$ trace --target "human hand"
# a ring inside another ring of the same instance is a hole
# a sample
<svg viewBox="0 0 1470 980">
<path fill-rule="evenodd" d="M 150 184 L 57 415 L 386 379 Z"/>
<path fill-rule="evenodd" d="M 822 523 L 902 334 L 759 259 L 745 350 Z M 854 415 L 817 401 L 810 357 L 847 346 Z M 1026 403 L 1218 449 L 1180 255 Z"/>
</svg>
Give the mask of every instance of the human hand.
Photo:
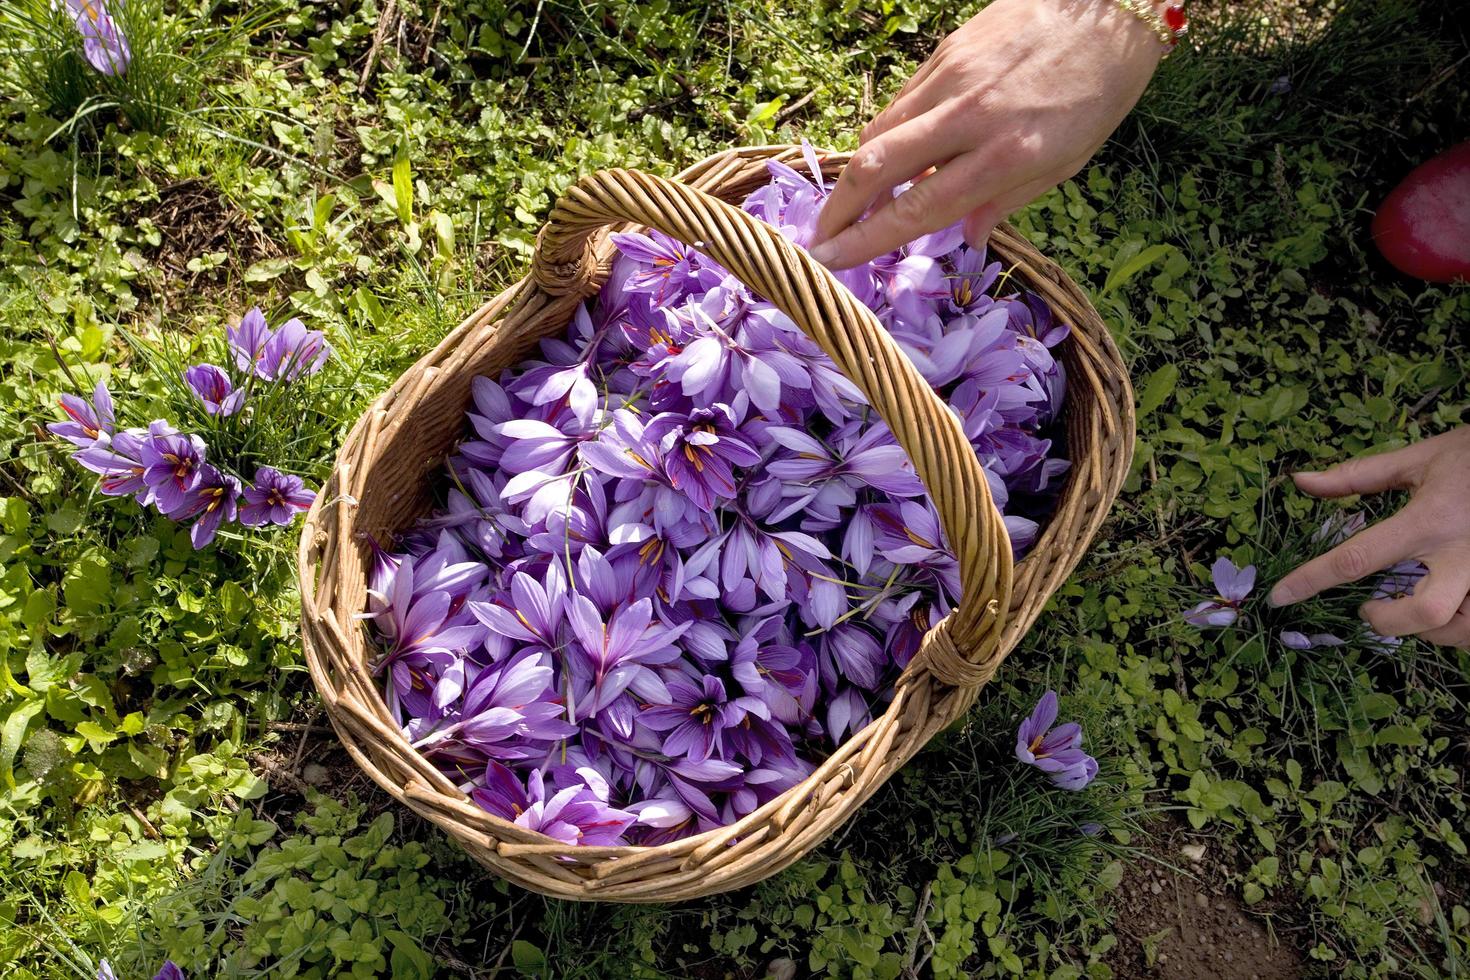
<svg viewBox="0 0 1470 980">
<path fill-rule="evenodd" d="M 1411 491 L 1410 501 L 1396 514 L 1361 531 L 1332 550 L 1298 567 L 1279 581 L 1268 597 L 1273 606 L 1289 605 L 1405 560 L 1416 559 L 1428 567 L 1428 574 L 1415 585 L 1412 597 L 1367 601 L 1359 611 L 1377 633 L 1391 637 L 1416 633 L 1429 642 L 1470 648 L 1470 426 L 1464 426 L 1397 451 L 1354 459 L 1322 472 L 1294 474 L 1298 488 L 1316 497 L 1336 497 L 1405 488 Z"/>
<path fill-rule="evenodd" d="M 822 210 L 811 255 L 834 269 L 850 268 L 963 218 L 966 240 L 978 248 L 1005 216 L 1079 171 L 1137 101 L 1165 50 L 1146 24 L 1111 0 L 996 0 L 943 41 L 888 106 L 862 132 L 859 146 Z M 924 175 L 932 166 L 938 170 L 890 200 L 894 187 Z M 877 201 L 879 205 L 865 221 L 858 219 Z"/>
</svg>

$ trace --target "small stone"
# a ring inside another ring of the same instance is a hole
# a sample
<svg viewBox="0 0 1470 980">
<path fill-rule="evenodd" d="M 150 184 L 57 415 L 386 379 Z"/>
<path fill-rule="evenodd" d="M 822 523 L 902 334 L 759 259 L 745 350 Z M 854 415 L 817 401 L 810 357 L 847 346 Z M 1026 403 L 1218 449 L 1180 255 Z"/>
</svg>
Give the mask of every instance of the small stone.
<svg viewBox="0 0 1470 980">
<path fill-rule="evenodd" d="M 305 765 L 302 770 L 301 777 L 304 782 L 315 787 L 323 787 L 329 780 L 329 774 L 327 769 L 318 763 L 312 762 Z"/>
<path fill-rule="evenodd" d="M 1206 846 L 1202 844 L 1190 844 L 1184 846 L 1180 849 L 1183 856 L 1194 863 L 1201 863 L 1206 853 Z"/>
<path fill-rule="evenodd" d="M 1162 885 L 1157 881 L 1153 881 L 1150 886 L 1150 893 L 1157 895 L 1162 893 Z"/>
<path fill-rule="evenodd" d="M 1164 952 L 1160 952 L 1157 956 L 1157 964 L 1161 966 L 1166 964 L 1169 960 L 1168 954 Z"/>
<path fill-rule="evenodd" d="M 1202 893 L 1196 893 L 1195 900 L 1196 898 L 1196 904 L 1202 909 L 1208 909 L 1209 903 L 1207 897 Z"/>
<path fill-rule="evenodd" d="M 794 980 L 797 974 L 797 965 L 790 957 L 782 957 L 774 960 L 767 966 L 765 980 Z"/>
<path fill-rule="evenodd" d="M 1233 962 L 1233 952 L 1229 950 L 1226 950 L 1223 955 L 1224 960 L 1227 962 Z"/>
</svg>

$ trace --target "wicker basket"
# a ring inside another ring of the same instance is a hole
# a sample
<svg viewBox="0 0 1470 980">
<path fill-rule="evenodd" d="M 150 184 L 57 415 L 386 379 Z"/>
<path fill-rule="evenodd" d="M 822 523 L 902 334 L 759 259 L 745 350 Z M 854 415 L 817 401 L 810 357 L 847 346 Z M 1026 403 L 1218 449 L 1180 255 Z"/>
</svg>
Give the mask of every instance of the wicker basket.
<svg viewBox="0 0 1470 980">
<path fill-rule="evenodd" d="M 1074 331 L 1059 350 L 1070 380 L 1064 418 L 1072 467 L 1054 515 L 1028 557 L 1013 569 L 1004 525 L 991 502 L 980 464 L 954 418 L 866 307 L 777 231 L 730 205 L 767 181 L 770 158 L 806 170 L 796 146 L 733 149 L 695 164 L 673 181 L 621 169 L 583 178 L 564 195 L 542 231 L 530 275 L 483 306 L 402 376 L 354 426 L 305 524 L 299 552 L 303 637 L 309 668 L 335 729 L 355 761 L 387 792 L 455 838 L 475 858 L 505 877 L 535 891 L 567 899 L 648 902 L 692 899 L 752 884 L 791 864 L 825 839 L 936 733 L 963 714 L 1090 544 L 1125 476 L 1135 435 L 1132 392 L 1116 346 L 1081 290 L 1011 229 L 998 228 L 990 246 L 1021 284 L 1039 294 Z M 953 613 L 929 632 L 882 715 L 842 745 L 807 780 L 732 825 L 656 847 L 573 847 L 521 828 L 481 810 L 411 747 L 387 711 L 369 667 L 374 648 L 354 615 L 367 608 L 368 535 L 384 539 L 429 511 L 430 489 L 464 428 L 473 377 L 494 374 L 532 354 L 539 339 L 564 332 L 577 304 L 594 294 L 608 273 L 613 250 L 604 231 L 619 225 L 652 227 L 699 248 L 785 312 L 827 352 L 889 424 L 931 494 L 962 572 L 963 599 Z M 848 155 L 824 154 L 821 167 L 829 178 L 840 172 Z"/>
</svg>

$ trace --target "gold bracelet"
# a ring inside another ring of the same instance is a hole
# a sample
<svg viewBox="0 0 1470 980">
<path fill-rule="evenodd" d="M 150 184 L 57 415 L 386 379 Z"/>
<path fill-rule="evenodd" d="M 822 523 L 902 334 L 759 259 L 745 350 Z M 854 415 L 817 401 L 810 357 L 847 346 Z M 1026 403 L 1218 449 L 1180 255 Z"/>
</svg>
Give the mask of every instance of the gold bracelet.
<svg viewBox="0 0 1470 980">
<path fill-rule="evenodd" d="M 1169 11 L 1178 26 L 1173 26 L 1166 16 L 1161 14 L 1150 0 L 1113 0 L 1117 5 L 1143 22 L 1168 49 L 1172 50 L 1186 29 L 1182 6 L 1170 6 Z"/>
</svg>

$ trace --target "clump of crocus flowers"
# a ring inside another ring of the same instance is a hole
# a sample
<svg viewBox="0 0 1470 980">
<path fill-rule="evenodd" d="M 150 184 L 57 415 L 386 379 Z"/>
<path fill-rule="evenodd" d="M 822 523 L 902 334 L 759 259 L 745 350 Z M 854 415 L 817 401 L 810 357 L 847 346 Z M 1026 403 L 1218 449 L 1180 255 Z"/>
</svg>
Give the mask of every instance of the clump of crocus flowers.
<svg viewBox="0 0 1470 980">
<path fill-rule="evenodd" d="M 223 524 L 234 521 L 248 527 L 287 526 L 310 507 L 316 496 L 299 477 L 265 464 L 236 475 L 239 461 L 210 461 L 208 444 L 199 435 L 181 432 L 160 418 L 143 427 L 118 428 L 113 398 L 104 381 L 98 381 L 90 397 L 65 393 L 59 403 L 68 419 L 48 425 L 50 432 L 76 446 L 70 458 L 98 476 L 98 490 L 106 496 L 131 496 L 140 504 L 174 520 L 191 523 L 190 537 L 195 550 L 210 544 Z M 183 371 L 183 383 L 207 415 L 227 417 L 248 411 L 250 397 L 271 386 L 286 385 L 320 370 L 331 352 L 321 332 L 307 330 L 298 318 L 271 330 L 259 308 L 251 310 L 226 334 L 232 365 L 196 364 Z"/>
<path fill-rule="evenodd" d="M 540 358 L 473 383 L 472 432 L 452 460 L 445 507 L 376 554 L 367 612 L 383 651 L 375 665 L 390 709 L 417 748 L 489 812 L 569 844 L 655 844 L 734 822 L 801 781 L 842 739 L 866 726 L 930 627 L 948 614 L 960 591 L 958 565 L 912 463 L 858 390 L 789 318 L 699 252 L 660 234 L 614 234 L 621 254 L 596 302 L 579 308 L 566 336 L 541 342 Z M 964 244 L 958 225 L 837 276 L 872 310 L 955 414 L 983 463 L 1017 556 L 1031 545 L 1069 465 L 1051 437 L 1066 393 L 1065 371 L 1052 351 L 1069 333 L 1043 302 L 1008 283 L 999 263 Z M 743 205 L 800 246 L 810 241 L 827 184 L 773 161 L 770 180 Z"/>
</svg>

